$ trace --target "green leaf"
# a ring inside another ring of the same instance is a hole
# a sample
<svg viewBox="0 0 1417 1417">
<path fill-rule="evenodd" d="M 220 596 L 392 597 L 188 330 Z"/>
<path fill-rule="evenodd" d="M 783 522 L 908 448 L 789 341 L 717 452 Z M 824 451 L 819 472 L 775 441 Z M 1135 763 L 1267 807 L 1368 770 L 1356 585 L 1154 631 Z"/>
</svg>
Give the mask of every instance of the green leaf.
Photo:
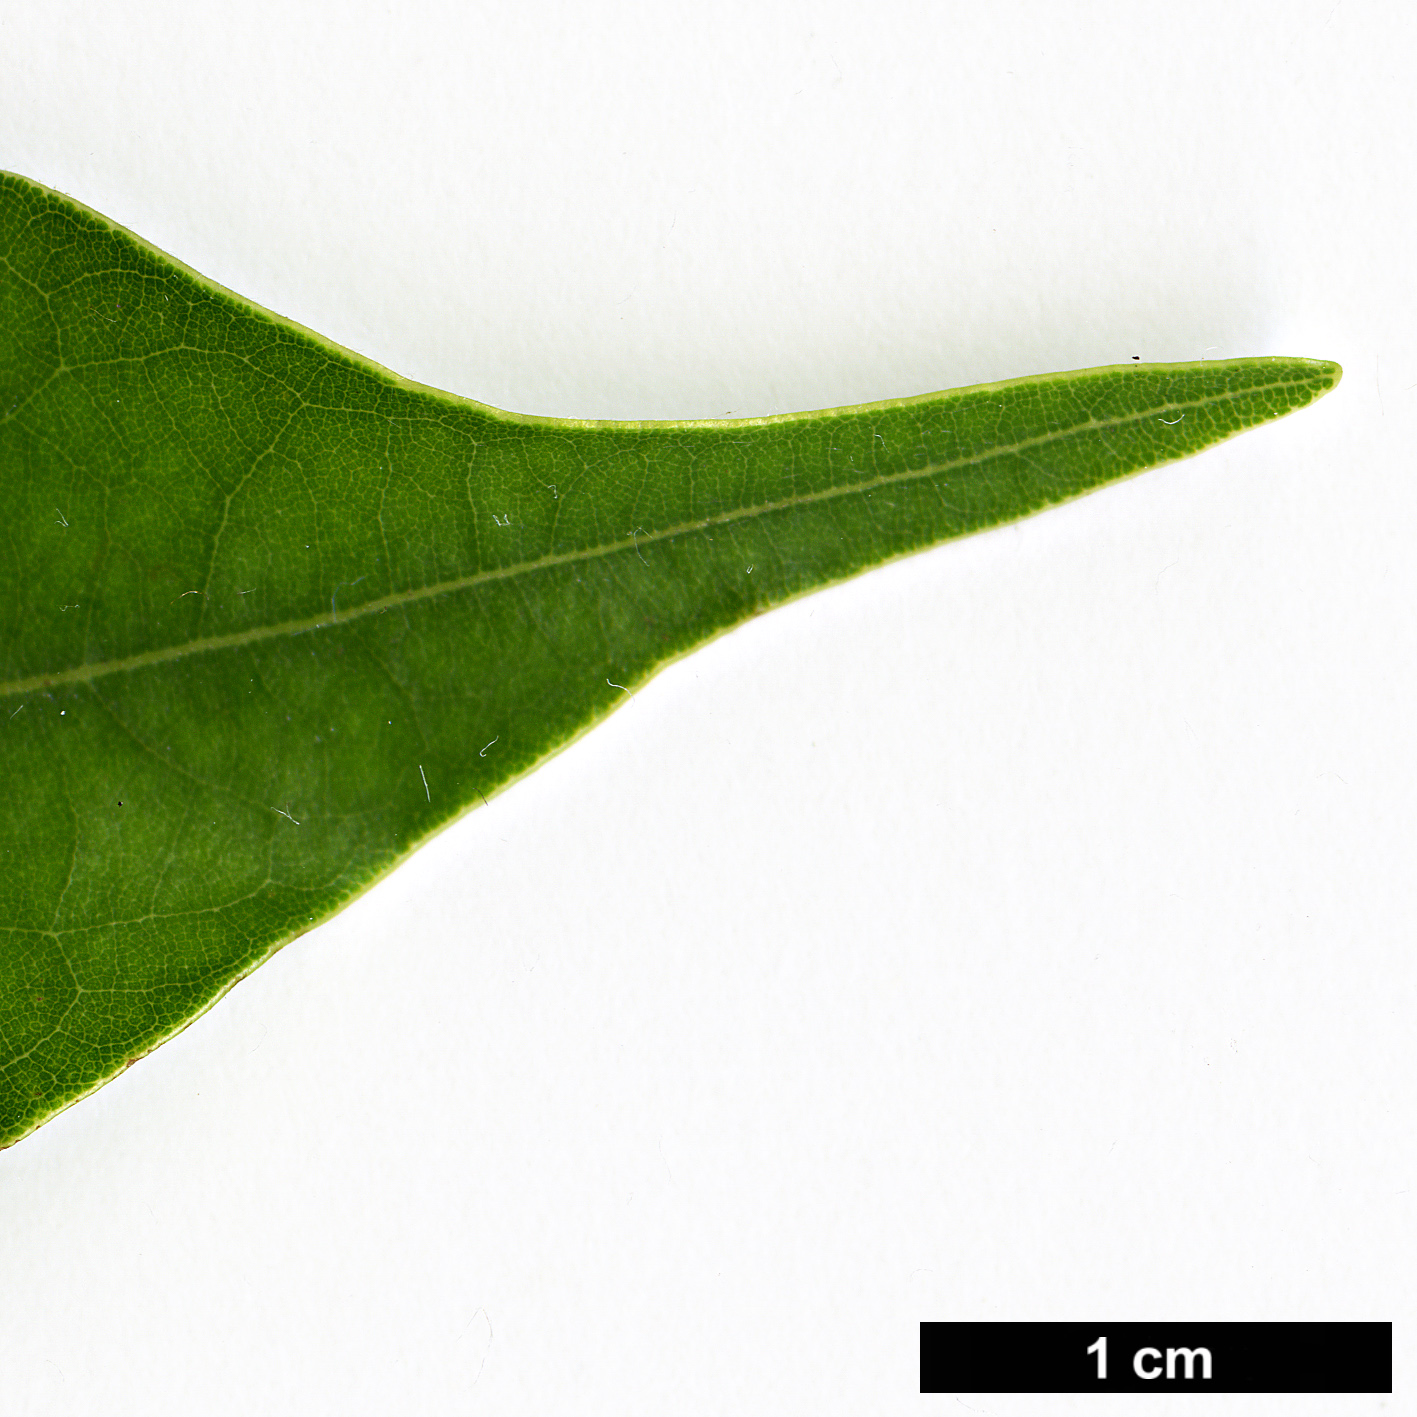
<svg viewBox="0 0 1417 1417">
<path fill-rule="evenodd" d="M 342 907 L 434 832 L 567 745 L 665 664 L 762 610 L 900 555 L 1026 515 L 1208 445 L 1306 404 L 1338 383 L 1337 365 L 1294 357 L 1098 368 L 804 415 L 681 423 L 610 423 L 515 416 L 408 382 L 218 288 L 97 214 L 27 180 L 0 175 L 0 774 L 0 1145 L 11 1143 L 185 1026 L 276 949 Z"/>
</svg>

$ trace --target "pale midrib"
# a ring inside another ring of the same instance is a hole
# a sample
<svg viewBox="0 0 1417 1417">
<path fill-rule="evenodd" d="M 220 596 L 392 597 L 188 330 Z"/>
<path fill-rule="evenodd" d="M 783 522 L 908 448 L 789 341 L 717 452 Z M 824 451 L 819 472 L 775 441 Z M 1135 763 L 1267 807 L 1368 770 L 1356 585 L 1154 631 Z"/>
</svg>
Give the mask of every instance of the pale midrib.
<svg viewBox="0 0 1417 1417">
<path fill-rule="evenodd" d="M 326 613 L 194 640 L 120 658 L 96 662 L 0 684 L 0 697 L 9 697 L 92 680 L 200 654 L 241 647 L 282 636 L 295 635 L 338 625 L 429 599 L 544 570 L 633 550 L 684 535 L 901 483 L 917 481 L 1067 439 L 1140 423 L 1166 413 L 1212 406 L 1269 390 L 1298 386 L 1310 382 L 1296 379 L 1180 403 L 1161 404 L 1144 412 L 1095 421 L 1008 444 L 1000 444 L 974 456 L 823 488 L 793 497 L 704 517 L 654 532 L 640 532 L 616 542 L 558 553 L 429 585 L 396 592 L 358 606 L 342 614 Z"/>
</svg>

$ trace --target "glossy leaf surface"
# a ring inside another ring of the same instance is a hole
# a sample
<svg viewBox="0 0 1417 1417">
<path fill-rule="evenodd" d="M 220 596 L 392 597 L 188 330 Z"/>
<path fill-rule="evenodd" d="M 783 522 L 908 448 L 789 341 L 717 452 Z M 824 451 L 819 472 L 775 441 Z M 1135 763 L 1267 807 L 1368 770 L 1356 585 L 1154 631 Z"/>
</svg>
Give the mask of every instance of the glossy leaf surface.
<svg viewBox="0 0 1417 1417">
<path fill-rule="evenodd" d="M 0 209 L 0 781 L 0 1146 L 15 1140 L 184 1026 L 270 953 L 347 903 L 432 833 L 562 748 L 668 661 L 769 607 L 897 556 L 1029 514 L 1306 405 L 1338 382 L 1337 365 L 1295 357 L 1103 368 L 809 414 L 693 423 L 599 423 L 514 416 L 407 382 L 216 287 L 98 215 L 19 177 L 1 176 Z"/>
</svg>

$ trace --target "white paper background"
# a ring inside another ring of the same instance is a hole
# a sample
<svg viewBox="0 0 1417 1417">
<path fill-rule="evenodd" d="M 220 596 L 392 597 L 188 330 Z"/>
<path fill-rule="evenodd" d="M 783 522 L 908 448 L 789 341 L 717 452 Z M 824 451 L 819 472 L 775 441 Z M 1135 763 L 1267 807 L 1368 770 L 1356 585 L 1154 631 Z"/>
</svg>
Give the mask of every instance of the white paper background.
<svg viewBox="0 0 1417 1417">
<path fill-rule="evenodd" d="M 342 916 L 291 946 L 174 1042 L 0 1158 L 0 1406 L 8 1414 L 972 1412 L 1027 1417 L 1121 1410 L 1101 1399 L 918 1394 L 917 1323 L 929 1319 L 1395 1319 L 1398 1397 L 1207 1399 L 1208 1414 L 1397 1412 L 1413 1381 L 1414 651 L 1417 383 L 1414 12 L 1400 3 L 772 4 L 7 3 L 0 7 L 0 164 L 72 194 L 226 285 L 414 378 L 521 412 L 651 418 L 770 414 L 1101 363 L 1275 353 L 1338 358 L 1346 380 L 1313 410 L 1024 524 L 914 558 L 756 621 L 665 673 L 587 740 L 444 835 Z M 1196 1410 L 1158 1393 L 1126 1410 Z"/>
</svg>

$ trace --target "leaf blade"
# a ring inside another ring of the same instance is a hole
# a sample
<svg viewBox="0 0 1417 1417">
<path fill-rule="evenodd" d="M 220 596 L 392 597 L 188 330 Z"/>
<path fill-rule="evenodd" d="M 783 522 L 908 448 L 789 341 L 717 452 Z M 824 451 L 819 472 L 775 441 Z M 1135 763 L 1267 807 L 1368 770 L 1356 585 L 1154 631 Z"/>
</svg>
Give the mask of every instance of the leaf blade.
<svg viewBox="0 0 1417 1417">
<path fill-rule="evenodd" d="M 1325 361 L 1266 359 L 1077 371 L 839 410 L 724 422 L 608 423 L 515 416 L 407 382 L 219 289 L 100 217 L 19 177 L 0 177 L 0 504 L 9 533 L 0 579 L 13 607 L 0 641 L 0 770 L 19 791 L 0 831 L 0 924 L 0 1144 L 15 1140 L 192 1020 L 262 959 L 367 888 L 421 841 L 579 736 L 663 665 L 758 612 L 892 558 L 1028 514 L 1194 451 L 1309 402 L 1336 384 L 1340 370 Z"/>
</svg>

